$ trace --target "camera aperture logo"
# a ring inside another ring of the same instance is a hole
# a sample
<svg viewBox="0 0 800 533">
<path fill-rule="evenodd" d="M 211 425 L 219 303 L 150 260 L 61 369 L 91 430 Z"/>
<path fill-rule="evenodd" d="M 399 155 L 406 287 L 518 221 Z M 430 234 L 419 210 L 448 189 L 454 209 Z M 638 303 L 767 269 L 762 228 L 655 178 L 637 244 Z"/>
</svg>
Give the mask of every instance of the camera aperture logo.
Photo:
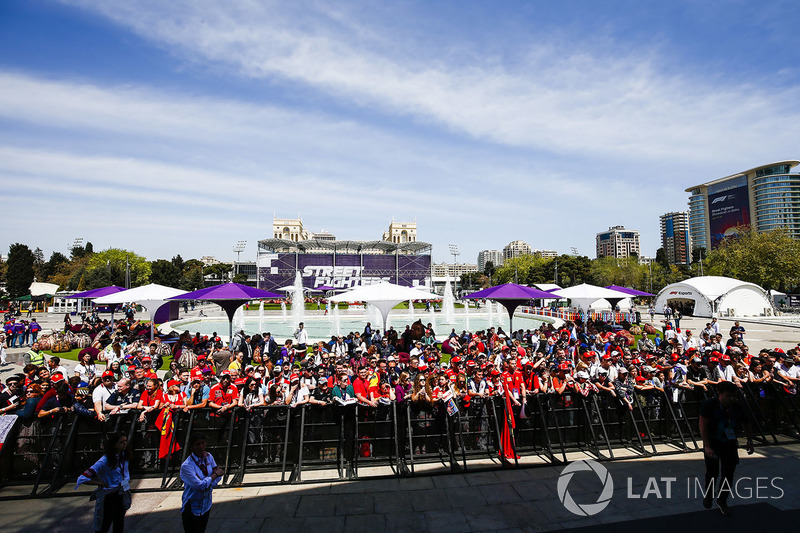
<svg viewBox="0 0 800 533">
<path fill-rule="evenodd" d="M 558 479 L 557 486 L 557 493 L 561 502 L 567 510 L 576 515 L 581 516 L 592 516 L 597 514 L 604 510 L 610 502 L 613 495 L 614 486 L 613 481 L 607 469 L 601 464 L 591 459 L 574 461 L 565 467 Z M 596 502 L 595 503 L 577 504 L 569 492 L 568 487 L 575 473 L 585 471 L 591 471 L 595 473 L 602 484 L 602 490 Z"/>
</svg>

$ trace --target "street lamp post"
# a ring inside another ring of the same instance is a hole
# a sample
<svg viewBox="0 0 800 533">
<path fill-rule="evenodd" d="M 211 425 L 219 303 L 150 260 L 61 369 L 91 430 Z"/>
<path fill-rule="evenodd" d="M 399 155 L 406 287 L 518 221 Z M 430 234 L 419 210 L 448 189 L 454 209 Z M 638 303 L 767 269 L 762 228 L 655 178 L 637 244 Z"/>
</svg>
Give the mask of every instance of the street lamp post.
<svg viewBox="0 0 800 533">
<path fill-rule="evenodd" d="M 461 254 L 458 248 L 458 245 L 454 244 L 449 244 L 450 253 L 453 257 L 454 260 L 453 265 L 453 279 L 454 289 L 457 295 L 458 294 L 455 278 L 456 270 L 457 256 Z"/>
<path fill-rule="evenodd" d="M 247 240 L 239 240 L 233 248 L 233 251 L 237 254 L 237 258 L 236 262 L 234 266 L 234 276 L 238 275 L 238 266 L 240 257 L 240 253 L 246 248 Z"/>
</svg>

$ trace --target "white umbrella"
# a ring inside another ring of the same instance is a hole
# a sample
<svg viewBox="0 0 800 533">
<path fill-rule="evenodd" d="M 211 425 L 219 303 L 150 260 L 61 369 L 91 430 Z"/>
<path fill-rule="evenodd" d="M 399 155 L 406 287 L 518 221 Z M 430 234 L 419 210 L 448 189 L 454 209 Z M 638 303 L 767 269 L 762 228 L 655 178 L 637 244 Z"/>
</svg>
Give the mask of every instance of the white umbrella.
<svg viewBox="0 0 800 533">
<path fill-rule="evenodd" d="M 383 331 L 386 331 L 386 326 L 388 315 L 391 309 L 401 302 L 412 300 L 439 300 L 441 296 L 425 291 L 409 287 L 400 286 L 384 281 L 376 284 L 360 286 L 350 291 L 329 298 L 330 302 L 365 302 L 373 305 L 380 311 L 383 321 Z"/>
<path fill-rule="evenodd" d="M 165 304 L 167 299 L 186 293 L 186 291 L 156 284 L 146 285 L 100 297 L 93 301 L 97 304 L 120 304 L 134 302 L 143 306 L 148 310 L 150 316 L 151 328 L 151 341 L 153 337 L 154 327 L 153 323 L 155 314 L 160 307 Z"/>
<path fill-rule="evenodd" d="M 274 288 L 274 292 L 291 292 L 297 289 L 296 288 L 296 287 L 292 285 L 293 286 L 286 286 L 275 289 Z M 305 292 L 309 292 L 311 289 L 306 288 L 302 286 L 302 290 Z"/>
<path fill-rule="evenodd" d="M 555 295 L 570 299 L 575 307 L 581 308 L 585 310 L 594 302 L 601 299 L 607 300 L 614 305 L 612 302 L 618 302 L 631 296 L 623 292 L 583 283 L 572 287 L 551 291 Z"/>
</svg>

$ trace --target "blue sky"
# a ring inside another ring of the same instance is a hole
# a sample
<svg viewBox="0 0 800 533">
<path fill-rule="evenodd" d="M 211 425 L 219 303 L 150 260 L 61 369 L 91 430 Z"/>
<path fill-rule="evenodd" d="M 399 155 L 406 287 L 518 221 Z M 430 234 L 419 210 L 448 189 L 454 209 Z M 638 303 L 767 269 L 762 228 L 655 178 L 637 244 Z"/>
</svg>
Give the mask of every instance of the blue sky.
<svg viewBox="0 0 800 533">
<path fill-rule="evenodd" d="M 17 241 L 64 252 L 76 236 L 92 241 L 96 249 L 130 248 L 150 259 L 210 255 L 232 260 L 235 241 L 248 240 L 247 256 L 255 258 L 257 240 L 271 235 L 271 216 L 293 217 L 300 213 L 308 230 L 329 230 L 341 239 L 378 239 L 391 220 L 417 220 L 420 239 L 434 244 L 434 261 L 451 260 L 447 244 L 458 244 L 464 261 L 475 262 L 477 253 L 521 238 L 535 247 L 594 256 L 594 234 L 616 224 L 641 231 L 643 254 L 654 255 L 659 245 L 658 214 L 687 208 L 684 188 L 773 161 L 798 158 L 800 151 L 800 53 L 792 23 L 800 19 L 798 2 L 693 1 L 369 2 L 170 1 L 8 0 L 0 3 L 0 175 L 6 213 L 0 251 Z"/>
</svg>

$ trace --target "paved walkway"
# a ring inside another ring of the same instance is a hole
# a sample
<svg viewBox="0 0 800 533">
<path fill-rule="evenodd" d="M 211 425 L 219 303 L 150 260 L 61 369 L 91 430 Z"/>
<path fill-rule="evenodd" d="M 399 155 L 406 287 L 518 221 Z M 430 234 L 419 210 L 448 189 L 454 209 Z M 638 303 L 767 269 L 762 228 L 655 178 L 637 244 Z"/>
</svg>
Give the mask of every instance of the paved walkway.
<svg viewBox="0 0 800 533">
<path fill-rule="evenodd" d="M 800 444 L 759 448 L 754 456 L 744 456 L 737 472 L 736 496 L 730 501 L 734 519 L 725 518 L 715 509 L 705 511 L 695 493 L 695 476 L 702 476 L 703 463 L 699 453 L 653 457 L 603 463 L 613 481 L 613 495 L 607 507 L 594 516 L 580 517 L 567 510 L 558 497 L 558 479 L 564 467 L 554 466 L 443 475 L 280 486 L 254 486 L 216 490 L 208 532 L 253 531 L 280 531 L 414 532 L 546 531 L 616 524 L 615 530 L 666 530 L 666 526 L 696 529 L 700 525 L 732 531 L 751 531 L 755 522 L 777 529 L 783 523 L 795 530 L 800 513 Z M 88 491 L 77 496 L 0 501 L 0 516 L 6 532 L 49 531 L 53 532 L 89 531 L 93 506 L 88 500 Z M 128 531 L 153 533 L 181 531 L 179 511 L 181 492 L 135 493 L 126 524 Z M 593 472 L 577 472 L 565 488 L 577 504 L 596 503 L 604 485 Z M 25 490 L 9 486 L 0 493 L 0 500 Z"/>
</svg>

